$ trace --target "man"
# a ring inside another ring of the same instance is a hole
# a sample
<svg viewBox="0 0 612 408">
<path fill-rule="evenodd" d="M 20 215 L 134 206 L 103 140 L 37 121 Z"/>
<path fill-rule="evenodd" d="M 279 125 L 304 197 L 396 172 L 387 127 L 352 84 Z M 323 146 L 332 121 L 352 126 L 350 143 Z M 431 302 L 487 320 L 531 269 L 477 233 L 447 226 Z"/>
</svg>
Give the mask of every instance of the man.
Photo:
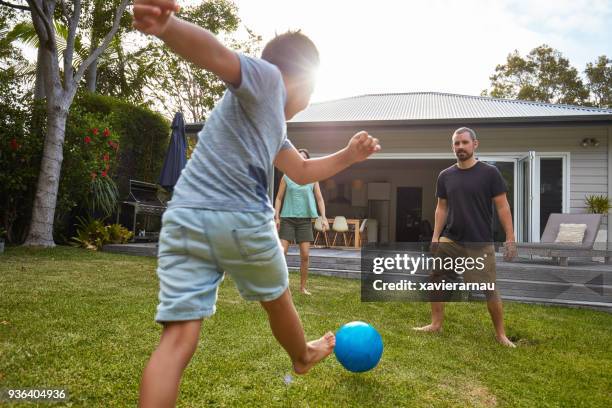
<svg viewBox="0 0 612 408">
<path fill-rule="evenodd" d="M 509 260 L 516 256 L 516 250 L 511 211 L 506 195 L 507 188 L 500 172 L 496 167 L 477 160 L 473 155 L 479 144 L 475 131 L 465 126 L 456 130 L 452 136 L 452 147 L 458 163 L 442 171 L 439 175 L 437 185 L 437 202 L 434 231 L 432 239 L 432 250 L 436 255 L 454 258 L 467 255 L 473 258 L 480 256 L 484 259 L 484 274 L 471 279 L 467 271 L 464 275 L 464 281 L 495 282 L 495 260 L 493 242 L 493 203 L 506 235 L 505 258 Z M 503 320 L 503 306 L 498 291 L 485 291 L 488 309 L 494 325 L 497 341 L 504 346 L 516 347 L 506 336 Z M 431 303 L 432 321 L 429 325 L 414 329 L 419 331 L 436 332 L 441 330 L 444 317 L 444 303 L 435 299 Z M 457 274 L 452 270 L 451 273 L 456 278 Z M 436 277 L 435 270 L 431 277 Z"/>
</svg>

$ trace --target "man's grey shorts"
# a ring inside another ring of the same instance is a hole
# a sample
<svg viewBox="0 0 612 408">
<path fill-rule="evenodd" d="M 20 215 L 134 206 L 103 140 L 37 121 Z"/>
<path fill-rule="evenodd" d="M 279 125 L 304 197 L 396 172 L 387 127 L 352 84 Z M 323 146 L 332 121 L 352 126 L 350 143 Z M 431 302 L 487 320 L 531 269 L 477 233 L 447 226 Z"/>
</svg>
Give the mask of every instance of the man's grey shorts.
<svg viewBox="0 0 612 408">
<path fill-rule="evenodd" d="M 272 216 L 261 213 L 229 212 L 179 207 L 171 208 L 163 214 L 159 243 L 157 274 L 160 280 L 159 303 L 156 316 L 157 322 L 195 320 L 214 314 L 218 287 L 222 280 L 225 272 L 229 273 L 244 300 L 271 301 L 281 296 L 288 287 L 288 270 Z"/>
</svg>

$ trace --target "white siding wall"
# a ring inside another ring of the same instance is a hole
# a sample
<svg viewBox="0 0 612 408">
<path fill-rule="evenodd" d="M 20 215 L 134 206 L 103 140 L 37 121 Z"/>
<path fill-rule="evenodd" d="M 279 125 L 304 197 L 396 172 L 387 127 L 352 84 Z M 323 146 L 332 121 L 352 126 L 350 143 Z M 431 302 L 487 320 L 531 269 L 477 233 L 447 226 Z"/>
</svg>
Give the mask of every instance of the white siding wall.
<svg viewBox="0 0 612 408">
<path fill-rule="evenodd" d="M 584 198 L 591 194 L 608 194 L 608 133 L 612 134 L 611 128 L 602 126 L 528 127 L 512 127 L 498 128 L 474 126 L 480 141 L 479 154 L 496 153 L 519 153 L 534 150 L 541 153 L 556 152 L 570 152 L 570 212 L 584 212 Z M 390 130 L 371 128 L 366 130 L 381 140 L 384 154 L 393 153 L 434 153 L 451 154 L 450 136 L 455 127 L 444 129 L 404 129 Z M 293 130 L 289 128 L 289 138 L 296 147 L 303 147 L 315 154 L 324 154 L 333 152 L 345 146 L 351 135 L 360 129 L 343 130 L 335 132 Z M 580 144 L 583 138 L 597 138 L 600 146 L 583 148 Z"/>
</svg>

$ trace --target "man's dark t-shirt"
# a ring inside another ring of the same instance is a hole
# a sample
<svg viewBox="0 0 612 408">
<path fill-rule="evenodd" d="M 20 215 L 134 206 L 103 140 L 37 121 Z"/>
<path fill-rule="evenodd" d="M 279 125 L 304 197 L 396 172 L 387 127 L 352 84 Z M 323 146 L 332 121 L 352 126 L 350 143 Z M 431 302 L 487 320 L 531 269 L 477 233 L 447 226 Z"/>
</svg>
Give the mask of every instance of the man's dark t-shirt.
<svg viewBox="0 0 612 408">
<path fill-rule="evenodd" d="M 487 243 L 493 241 L 493 207 L 492 198 L 507 191 L 507 186 L 499 170 L 493 165 L 478 161 L 475 165 L 468 169 L 460 169 L 456 164 L 440 172 L 437 182 L 437 197 L 447 199 L 448 206 L 447 219 L 442 235 L 456 242 Z"/>
</svg>

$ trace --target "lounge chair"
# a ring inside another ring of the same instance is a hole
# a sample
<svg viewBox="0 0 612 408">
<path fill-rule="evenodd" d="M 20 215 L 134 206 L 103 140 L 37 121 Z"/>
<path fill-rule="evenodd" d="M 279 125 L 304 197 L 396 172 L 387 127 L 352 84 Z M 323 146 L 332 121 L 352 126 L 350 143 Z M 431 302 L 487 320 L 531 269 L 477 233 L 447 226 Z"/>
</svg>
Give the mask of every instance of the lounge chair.
<svg viewBox="0 0 612 408">
<path fill-rule="evenodd" d="M 519 255 L 539 256 L 550 257 L 561 266 L 568 266 L 568 257 L 575 257 L 590 258 L 595 257 L 604 257 L 606 263 L 609 263 L 611 254 L 607 250 L 599 249 L 594 249 L 595 240 L 601 223 L 601 214 L 551 214 L 548 220 L 540 242 L 536 243 L 517 243 L 517 250 Z M 581 243 L 560 243 L 554 242 L 557 238 L 561 224 L 585 224 L 586 228 L 583 239 Z"/>
</svg>

